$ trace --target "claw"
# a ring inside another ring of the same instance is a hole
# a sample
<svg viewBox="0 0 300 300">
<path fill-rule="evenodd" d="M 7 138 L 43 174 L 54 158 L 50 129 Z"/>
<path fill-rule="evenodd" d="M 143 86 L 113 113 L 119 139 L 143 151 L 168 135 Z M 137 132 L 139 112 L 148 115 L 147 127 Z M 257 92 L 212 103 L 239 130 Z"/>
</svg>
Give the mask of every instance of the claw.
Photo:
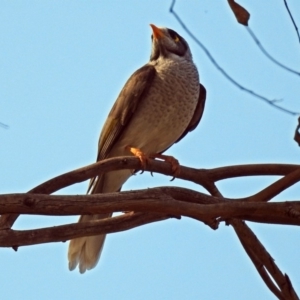
<svg viewBox="0 0 300 300">
<path fill-rule="evenodd" d="M 172 156 L 165 155 L 161 154 L 155 154 L 150 156 L 152 157 L 150 158 L 156 158 L 161 159 L 165 161 L 170 163 L 171 164 L 171 168 L 173 173 L 173 178 L 170 180 L 173 181 L 180 173 L 180 166 L 179 161 Z"/>
</svg>

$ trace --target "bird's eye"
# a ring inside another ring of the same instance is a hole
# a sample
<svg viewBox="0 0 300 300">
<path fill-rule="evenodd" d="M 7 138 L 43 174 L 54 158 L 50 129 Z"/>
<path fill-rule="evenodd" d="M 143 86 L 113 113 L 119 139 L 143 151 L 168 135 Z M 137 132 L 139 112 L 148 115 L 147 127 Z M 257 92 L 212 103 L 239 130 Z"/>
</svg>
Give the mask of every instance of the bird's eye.
<svg viewBox="0 0 300 300">
<path fill-rule="evenodd" d="M 151 40 L 153 40 L 153 34 L 151 34 Z"/>
<path fill-rule="evenodd" d="M 180 39 L 178 35 L 174 30 L 170 29 L 168 29 L 169 34 L 172 39 L 177 43 L 181 40 Z"/>
<path fill-rule="evenodd" d="M 180 41 L 179 37 L 177 36 L 176 36 L 173 38 L 176 43 Z"/>
</svg>

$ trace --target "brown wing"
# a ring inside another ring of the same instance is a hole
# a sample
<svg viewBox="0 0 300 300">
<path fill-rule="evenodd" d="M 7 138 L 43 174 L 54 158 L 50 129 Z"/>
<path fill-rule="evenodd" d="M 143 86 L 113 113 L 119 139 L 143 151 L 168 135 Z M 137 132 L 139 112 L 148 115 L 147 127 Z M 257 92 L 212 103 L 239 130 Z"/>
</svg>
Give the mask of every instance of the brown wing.
<svg viewBox="0 0 300 300">
<path fill-rule="evenodd" d="M 187 134 L 195 129 L 198 125 L 202 117 L 204 110 L 206 98 L 206 90 L 205 88 L 201 83 L 200 86 L 198 101 L 194 114 L 187 128 L 177 140 L 175 143 L 179 142 L 182 138 L 184 138 Z"/>
<path fill-rule="evenodd" d="M 150 65 L 146 65 L 139 69 L 130 77 L 121 91 L 109 114 L 101 132 L 98 145 L 98 150 L 97 161 L 105 159 L 118 138 L 130 120 L 142 98 L 148 91 L 151 85 L 156 72 L 155 68 Z M 88 190 L 89 191 L 95 183 L 96 178 L 92 178 L 89 185 Z"/>
</svg>

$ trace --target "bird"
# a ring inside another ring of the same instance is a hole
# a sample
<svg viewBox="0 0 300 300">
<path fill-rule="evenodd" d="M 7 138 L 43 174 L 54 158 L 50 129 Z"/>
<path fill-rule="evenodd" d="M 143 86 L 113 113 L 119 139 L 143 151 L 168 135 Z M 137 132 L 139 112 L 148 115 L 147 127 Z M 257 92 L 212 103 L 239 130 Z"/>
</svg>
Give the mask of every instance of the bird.
<svg viewBox="0 0 300 300">
<path fill-rule="evenodd" d="M 151 37 L 152 43 L 150 61 L 132 74 L 124 86 L 116 100 L 103 126 L 99 139 L 97 161 L 119 156 L 135 155 L 139 157 L 142 164 L 149 158 L 161 158 L 171 162 L 173 171 L 177 173 L 176 159 L 163 155 L 164 151 L 182 139 L 189 132 L 195 129 L 201 120 L 205 106 L 206 94 L 206 89 L 199 81 L 199 73 L 193 60 L 190 48 L 185 39 L 173 30 L 165 27 L 158 27 L 151 23 L 152 33 Z M 80 274 L 94 268 L 98 262 L 105 240 L 105 235 L 98 235 L 72 239 L 69 244 L 68 255 L 69 269 L 74 270 L 78 265 Z M 129 177 L 133 174 L 134 170 L 117 170 L 96 176 L 90 180 L 88 192 L 92 194 L 118 192 Z M 112 217 L 111 212 L 93 215 L 84 215 L 80 217 L 78 222 L 84 222 Z"/>
</svg>

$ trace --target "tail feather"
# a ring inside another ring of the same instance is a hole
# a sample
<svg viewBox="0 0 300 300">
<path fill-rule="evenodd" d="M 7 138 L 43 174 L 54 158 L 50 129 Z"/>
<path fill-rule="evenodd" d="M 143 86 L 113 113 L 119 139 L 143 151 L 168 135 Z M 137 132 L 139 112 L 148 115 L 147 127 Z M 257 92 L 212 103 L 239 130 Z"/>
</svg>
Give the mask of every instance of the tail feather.
<svg viewBox="0 0 300 300">
<path fill-rule="evenodd" d="M 70 241 L 68 253 L 69 267 L 70 271 L 74 270 L 79 263 L 79 269 L 80 273 L 84 273 L 87 270 L 89 270 L 96 266 L 99 260 L 103 247 L 106 235 L 96 235 L 98 236 L 93 236 L 78 238 L 74 239 Z M 86 215 L 80 217 L 79 222 L 83 222 L 100 219 L 103 219 L 111 216 L 111 214 L 102 214 L 100 215 L 91 215 L 93 216 Z"/>
<path fill-rule="evenodd" d="M 79 265 L 80 274 L 95 267 L 100 257 L 106 235 L 97 235 L 95 236 L 83 237 L 74 239 L 70 241 L 68 253 L 69 265 L 69 269 L 72 271 Z M 118 171 L 113 171 L 97 177 L 97 180 L 93 181 L 91 189 L 91 194 L 114 192 L 120 190 L 124 182 L 132 175 L 132 171 L 128 170 L 120 170 Z M 97 220 L 107 218 L 112 216 L 111 212 L 106 214 L 88 215 L 84 215 L 79 218 L 79 222 L 84 222 L 93 220 Z"/>
</svg>

